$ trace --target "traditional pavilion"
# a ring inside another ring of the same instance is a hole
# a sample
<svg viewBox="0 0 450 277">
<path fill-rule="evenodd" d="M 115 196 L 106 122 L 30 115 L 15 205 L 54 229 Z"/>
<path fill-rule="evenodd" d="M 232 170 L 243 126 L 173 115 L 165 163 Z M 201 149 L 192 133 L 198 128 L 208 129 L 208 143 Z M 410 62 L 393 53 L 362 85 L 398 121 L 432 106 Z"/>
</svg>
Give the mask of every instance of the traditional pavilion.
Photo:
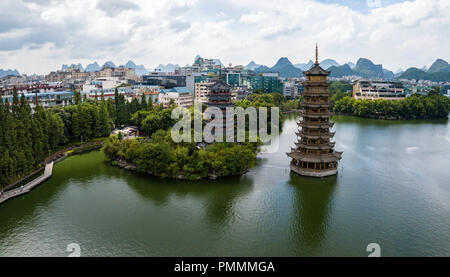
<svg viewBox="0 0 450 277">
<path fill-rule="evenodd" d="M 318 48 L 316 44 L 316 60 L 314 66 L 309 70 L 303 72 L 307 79 L 304 83 L 305 91 L 304 100 L 300 114 L 301 118 L 297 125 L 301 128 L 297 133 L 298 141 L 296 144 L 296 148 L 292 148 L 291 152 L 286 154 L 293 159 L 290 166 L 292 171 L 302 176 L 317 177 L 323 177 L 336 175 L 338 171 L 338 162 L 341 158 L 343 152 L 338 152 L 334 151 L 335 142 L 330 141 L 336 133 L 330 131 L 334 124 L 329 120 L 333 114 L 330 110 L 331 106 L 329 102 L 330 94 L 328 90 L 329 84 L 327 77 L 331 72 L 327 71 L 320 67 L 318 60 Z"/>
</svg>

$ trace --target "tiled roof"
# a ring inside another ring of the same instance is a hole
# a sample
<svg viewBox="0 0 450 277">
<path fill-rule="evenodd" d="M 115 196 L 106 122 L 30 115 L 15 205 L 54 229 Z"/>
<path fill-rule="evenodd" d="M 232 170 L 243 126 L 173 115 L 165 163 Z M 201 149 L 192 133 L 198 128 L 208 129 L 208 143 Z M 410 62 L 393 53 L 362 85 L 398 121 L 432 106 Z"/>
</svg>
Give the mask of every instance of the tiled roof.
<svg viewBox="0 0 450 277">
<path fill-rule="evenodd" d="M 331 71 L 327 71 L 322 68 L 319 64 L 315 64 L 312 68 L 307 71 L 302 72 L 306 75 L 325 75 L 327 76 L 331 74 Z"/>
<path fill-rule="evenodd" d="M 190 91 L 188 87 L 175 87 L 171 89 L 161 89 L 161 93 L 166 93 L 170 92 L 175 93 L 190 93 Z"/>
</svg>

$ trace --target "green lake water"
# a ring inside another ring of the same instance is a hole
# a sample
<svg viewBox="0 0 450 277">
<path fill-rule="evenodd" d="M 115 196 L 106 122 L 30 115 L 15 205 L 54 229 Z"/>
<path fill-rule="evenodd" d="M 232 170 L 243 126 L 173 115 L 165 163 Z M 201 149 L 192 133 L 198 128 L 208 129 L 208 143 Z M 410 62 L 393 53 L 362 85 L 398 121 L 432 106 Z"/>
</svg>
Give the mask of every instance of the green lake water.
<svg viewBox="0 0 450 277">
<path fill-rule="evenodd" d="M 79 243 L 82 256 L 367 256 L 366 248 L 369 243 L 379 243 L 382 256 L 450 256 L 450 123 L 446 120 L 390 122 L 341 116 L 335 116 L 336 149 L 344 152 L 338 176 L 321 179 L 304 178 L 289 172 L 289 158 L 285 155 L 295 143 L 296 118 L 291 116 L 284 124 L 277 153 L 259 155 L 258 164 L 245 175 L 211 181 L 185 181 L 163 180 L 109 166 L 99 151 L 71 157 L 55 165 L 53 177 L 27 195 L 11 200 L 0 206 L 0 256 L 67 256 L 66 248 L 69 243 Z"/>
</svg>

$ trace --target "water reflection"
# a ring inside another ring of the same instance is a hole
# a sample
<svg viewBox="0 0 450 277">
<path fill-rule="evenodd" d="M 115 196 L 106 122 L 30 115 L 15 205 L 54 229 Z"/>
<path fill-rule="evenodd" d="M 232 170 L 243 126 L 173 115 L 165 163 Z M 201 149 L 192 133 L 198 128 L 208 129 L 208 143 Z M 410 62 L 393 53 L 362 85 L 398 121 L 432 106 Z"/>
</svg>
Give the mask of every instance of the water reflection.
<svg viewBox="0 0 450 277">
<path fill-rule="evenodd" d="M 144 198 L 151 201 L 158 206 L 171 206 L 170 199 L 174 196 L 185 198 L 190 197 L 201 200 L 204 206 L 206 215 L 207 222 L 213 227 L 218 227 L 226 225 L 234 213 L 233 207 L 237 199 L 246 195 L 252 190 L 253 182 L 252 178 L 246 176 L 223 178 L 219 180 L 185 181 L 177 181 L 157 178 L 146 175 L 128 176 L 127 183 L 130 188 Z"/>
<path fill-rule="evenodd" d="M 291 173 L 289 183 L 294 189 L 293 205 L 294 213 L 294 217 L 292 223 L 293 239 L 296 246 L 295 249 L 298 255 L 313 255 L 318 252 L 322 242 L 326 237 L 329 224 L 330 208 L 338 177 L 336 176 L 319 179 L 304 177 Z"/>
</svg>

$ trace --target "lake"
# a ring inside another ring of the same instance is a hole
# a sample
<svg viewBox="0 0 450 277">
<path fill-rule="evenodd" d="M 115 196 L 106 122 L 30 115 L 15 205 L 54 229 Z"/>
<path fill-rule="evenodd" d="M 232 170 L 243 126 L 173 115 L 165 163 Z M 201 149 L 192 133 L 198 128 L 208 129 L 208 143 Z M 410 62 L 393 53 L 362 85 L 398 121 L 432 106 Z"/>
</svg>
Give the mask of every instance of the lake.
<svg viewBox="0 0 450 277">
<path fill-rule="evenodd" d="M 102 153 L 97 151 L 71 157 L 55 165 L 53 177 L 29 194 L 9 201 L 0 207 L 0 256 L 67 256 L 66 248 L 69 243 L 79 243 L 82 256 L 368 256 L 367 245 L 374 242 L 380 244 L 382 256 L 450 256 L 450 123 L 446 120 L 396 121 L 381 121 L 335 115 L 336 150 L 344 152 L 337 176 L 320 179 L 301 177 L 289 172 L 290 159 L 285 155 L 295 143 L 296 119 L 292 114 L 284 123 L 279 149 L 276 153 L 260 154 L 257 165 L 245 175 L 210 181 L 185 181 L 165 180 L 131 172 L 108 165 Z"/>
</svg>

